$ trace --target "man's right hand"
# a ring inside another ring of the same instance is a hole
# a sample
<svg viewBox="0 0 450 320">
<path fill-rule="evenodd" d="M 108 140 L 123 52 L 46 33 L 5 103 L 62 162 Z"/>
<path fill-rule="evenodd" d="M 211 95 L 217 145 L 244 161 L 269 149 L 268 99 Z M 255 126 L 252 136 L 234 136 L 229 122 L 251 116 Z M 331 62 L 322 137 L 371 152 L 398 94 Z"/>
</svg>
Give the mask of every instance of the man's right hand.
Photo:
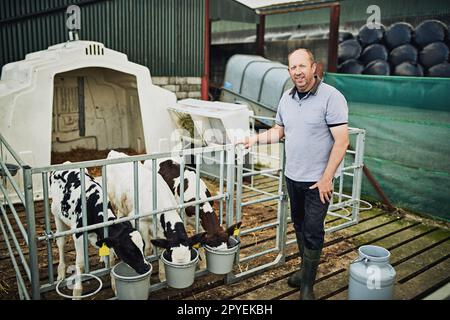
<svg viewBox="0 0 450 320">
<path fill-rule="evenodd" d="M 238 142 L 237 144 L 243 144 L 244 146 L 244 148 L 248 149 L 254 144 L 257 142 L 257 135 L 254 135 L 246 137 L 245 136 L 244 140 Z"/>
</svg>

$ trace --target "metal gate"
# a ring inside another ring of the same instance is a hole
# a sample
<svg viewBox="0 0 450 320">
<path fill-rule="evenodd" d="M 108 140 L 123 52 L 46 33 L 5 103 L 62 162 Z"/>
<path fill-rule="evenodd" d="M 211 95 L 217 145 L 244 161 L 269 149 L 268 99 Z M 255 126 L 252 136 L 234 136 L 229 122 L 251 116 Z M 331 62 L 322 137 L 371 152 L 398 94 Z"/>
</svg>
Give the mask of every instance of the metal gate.
<svg viewBox="0 0 450 320">
<path fill-rule="evenodd" d="M 109 261 L 103 266 L 90 263 L 89 258 L 95 256 L 95 252 L 88 248 L 87 234 L 89 230 L 104 228 L 123 221 L 136 220 L 149 216 L 175 209 L 181 211 L 188 206 L 196 205 L 195 232 L 199 232 L 199 204 L 208 201 L 218 201 L 220 221 L 225 217 L 225 222 L 228 226 L 243 219 L 243 208 L 276 200 L 276 215 L 273 221 L 252 227 L 242 227 L 240 237 L 244 237 L 261 230 L 275 229 L 275 245 L 257 253 L 244 255 L 242 249 L 236 256 L 236 269 L 226 276 L 226 282 L 230 283 L 285 262 L 285 247 L 294 241 L 286 241 L 286 232 L 289 221 L 287 210 L 287 195 L 284 180 L 284 143 L 279 144 L 279 157 L 269 156 L 279 161 L 279 167 L 266 169 L 256 168 L 253 163 L 248 167 L 244 162 L 247 151 L 240 146 L 228 145 L 217 145 L 183 150 L 175 152 L 133 156 L 126 158 L 89 161 L 41 167 L 31 167 L 22 161 L 0 134 L 0 164 L 2 181 L 0 188 L 3 195 L 0 220 L 0 228 L 13 265 L 17 282 L 20 299 L 40 299 L 42 293 L 54 290 L 56 285 L 53 254 L 54 242 L 56 238 L 82 232 L 84 236 L 85 272 L 100 276 L 110 273 Z M 135 207 L 139 203 L 138 176 L 138 161 L 152 160 L 152 190 L 157 191 L 156 175 L 157 159 L 180 156 L 181 196 L 177 207 L 157 210 L 156 193 L 152 191 L 153 211 L 145 213 L 137 211 L 136 215 L 87 226 L 84 180 L 81 178 L 83 227 L 56 233 L 53 229 L 48 190 L 48 176 L 51 171 L 75 169 L 83 173 L 86 168 L 100 167 L 103 190 L 103 211 L 107 211 L 107 174 L 109 165 L 129 162 L 133 163 L 134 199 Z M 330 214 L 338 216 L 347 222 L 326 230 L 331 232 L 358 222 L 358 218 L 364 144 L 364 130 L 351 128 L 350 133 L 356 139 L 355 151 L 348 151 L 348 156 L 353 159 L 348 167 L 342 166 L 337 178 L 338 190 L 335 194 L 335 202 L 330 205 Z M 216 163 L 219 169 L 217 194 L 209 198 L 199 200 L 199 179 L 202 172 L 201 163 L 206 160 Z M 185 160 L 188 156 L 195 157 L 195 165 L 197 184 L 196 200 L 184 203 L 183 188 Z M 259 188 L 255 181 L 259 175 L 272 180 L 276 191 L 269 192 Z M 42 182 L 43 188 L 43 202 L 34 202 L 33 183 Z M 353 180 L 350 195 L 344 192 L 344 176 L 351 176 Z M 252 262 L 256 259 L 267 255 L 275 255 L 273 259 L 260 264 Z M 258 199 L 247 201 L 243 190 L 249 190 L 257 195 Z M 147 257 L 149 262 L 157 261 L 159 252 L 154 246 L 152 255 Z M 352 208 L 351 216 L 339 214 L 335 211 L 348 207 Z M 19 176 L 24 181 L 21 189 L 13 176 L 17 168 Z M 154 291 L 166 286 L 166 282 L 152 284 L 150 291 Z M 238 267 L 245 262 L 251 264 L 245 271 Z M 197 271 L 196 276 L 200 276 L 206 273 L 206 269 Z M 157 219 L 153 219 L 153 230 L 155 235 Z M 254 151 L 250 151 L 250 158 L 255 155 Z M 19 215 L 19 211 L 24 211 L 24 217 Z M 38 210 L 42 216 L 36 216 Z"/>
</svg>

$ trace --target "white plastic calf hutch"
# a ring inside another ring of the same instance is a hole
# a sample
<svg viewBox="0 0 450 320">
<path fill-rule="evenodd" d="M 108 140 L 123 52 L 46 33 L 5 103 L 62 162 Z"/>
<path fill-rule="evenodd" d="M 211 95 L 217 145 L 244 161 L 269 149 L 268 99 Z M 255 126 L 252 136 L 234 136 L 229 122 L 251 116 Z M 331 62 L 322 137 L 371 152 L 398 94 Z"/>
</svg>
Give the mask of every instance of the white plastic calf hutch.
<svg viewBox="0 0 450 320">
<path fill-rule="evenodd" d="M 78 148 L 101 150 L 117 148 L 131 148 L 137 151 L 150 153 L 169 151 L 169 145 L 166 141 L 175 127 L 166 108 L 177 103 L 175 94 L 152 84 L 149 68 L 130 62 L 125 54 L 106 48 L 103 44 L 89 41 L 74 41 L 52 46 L 45 50 L 26 55 L 25 60 L 8 64 L 3 67 L 0 85 L 0 129 L 3 136 L 24 162 L 33 167 L 50 165 L 52 151 L 63 152 Z M 41 190 L 35 183 L 35 191 Z M 22 176 L 16 180 L 21 184 Z"/>
</svg>

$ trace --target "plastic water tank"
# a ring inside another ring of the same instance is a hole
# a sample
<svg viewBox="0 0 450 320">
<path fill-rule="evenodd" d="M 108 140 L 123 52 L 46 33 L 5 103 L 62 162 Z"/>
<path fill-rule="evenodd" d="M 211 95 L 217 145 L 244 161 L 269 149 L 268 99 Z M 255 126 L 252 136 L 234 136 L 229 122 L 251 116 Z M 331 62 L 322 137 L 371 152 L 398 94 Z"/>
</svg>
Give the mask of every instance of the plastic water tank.
<svg viewBox="0 0 450 320">
<path fill-rule="evenodd" d="M 358 249 L 359 257 L 351 263 L 349 273 L 349 285 L 348 296 L 349 300 L 391 300 L 393 297 L 394 286 L 396 274 L 395 270 L 389 263 L 390 252 L 386 249 L 378 246 L 366 245 L 367 246 L 362 246 Z"/>
</svg>

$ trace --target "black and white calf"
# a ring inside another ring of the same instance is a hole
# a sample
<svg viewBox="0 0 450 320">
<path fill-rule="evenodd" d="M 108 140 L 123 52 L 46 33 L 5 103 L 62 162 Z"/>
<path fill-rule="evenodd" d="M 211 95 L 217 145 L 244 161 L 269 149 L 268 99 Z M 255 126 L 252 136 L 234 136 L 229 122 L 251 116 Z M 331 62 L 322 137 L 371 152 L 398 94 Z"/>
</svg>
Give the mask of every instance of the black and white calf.
<svg viewBox="0 0 450 320">
<path fill-rule="evenodd" d="M 206 236 L 204 242 L 209 246 L 218 249 L 226 249 L 229 243 L 228 238 L 232 236 L 235 230 L 240 228 L 241 222 L 236 223 L 225 230 L 220 226 L 219 220 L 213 208 L 213 201 L 207 201 L 199 205 L 199 217 L 201 225 L 206 232 Z M 178 201 L 180 196 L 180 164 L 173 159 L 169 159 L 159 163 L 158 172 L 163 178 Z M 196 201 L 196 175 L 195 171 L 189 168 L 185 167 L 184 174 L 184 203 Z M 203 180 L 199 180 L 199 200 L 205 200 L 211 197 L 211 194 Z M 195 216 L 195 206 L 188 206 L 185 210 L 189 223 L 193 225 Z M 144 166 L 151 168 L 151 162 L 145 161 Z"/>
<path fill-rule="evenodd" d="M 197 234 L 188 238 L 183 222 L 181 218 L 176 210 L 171 210 L 157 214 L 159 225 L 157 229 L 157 234 L 152 236 L 159 238 L 150 240 L 154 245 L 165 248 L 168 254 L 168 260 L 178 264 L 183 264 L 188 263 L 191 259 L 191 252 L 193 244 L 202 243 L 206 233 Z M 109 165 L 107 183 L 110 200 L 124 216 L 134 215 L 135 211 L 134 204 L 134 191 L 133 166 L 131 162 Z M 143 214 L 153 212 L 152 181 L 152 172 L 147 168 L 138 162 L 139 206 L 139 213 Z M 177 204 L 174 196 L 161 176 L 157 173 L 157 209 L 175 208 Z M 139 220 L 139 228 L 149 248 L 149 236 L 153 233 L 152 222 L 152 215 Z M 108 159 L 129 157 L 126 154 L 112 150 L 108 155 Z M 160 262 L 159 277 L 162 282 L 165 278 L 164 268 Z M 147 250 L 146 255 L 151 254 Z"/>
<path fill-rule="evenodd" d="M 49 177 L 50 189 L 50 195 L 52 199 L 51 210 L 54 216 L 57 232 L 82 227 L 81 183 L 79 170 L 64 170 L 51 172 Z M 88 239 L 93 246 L 99 247 L 105 244 L 123 261 L 141 275 L 151 269 L 150 265 L 145 259 L 143 253 L 145 245 L 140 233 L 132 227 L 131 223 L 127 221 L 109 226 L 109 235 L 106 239 L 103 234 L 103 228 L 92 230 L 88 232 Z M 88 225 L 104 222 L 103 207 L 103 194 L 101 186 L 85 171 L 86 209 Z M 76 252 L 76 275 L 82 274 L 84 270 L 84 258 L 83 233 L 77 233 L 73 235 Z M 59 252 L 58 280 L 65 279 L 66 269 L 64 250 L 65 237 L 60 237 L 56 239 Z M 80 279 L 76 277 L 75 286 L 73 290 L 73 296 L 80 296 L 82 292 L 82 285 Z M 116 218 L 108 201 L 108 220 L 115 220 Z"/>
</svg>

